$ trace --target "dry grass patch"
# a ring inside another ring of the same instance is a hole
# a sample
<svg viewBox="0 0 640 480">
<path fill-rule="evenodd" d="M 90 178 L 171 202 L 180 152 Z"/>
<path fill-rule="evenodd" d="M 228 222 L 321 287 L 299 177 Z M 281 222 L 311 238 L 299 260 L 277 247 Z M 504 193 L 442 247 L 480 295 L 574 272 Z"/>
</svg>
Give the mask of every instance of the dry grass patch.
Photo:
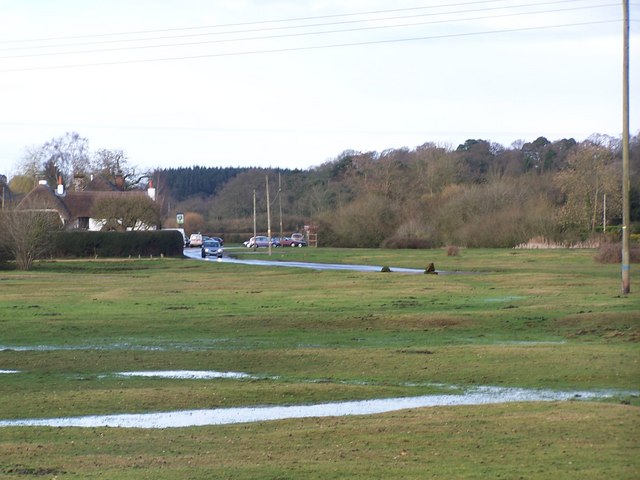
<svg viewBox="0 0 640 480">
<path fill-rule="evenodd" d="M 583 312 L 554 320 L 553 323 L 558 330 L 562 331 L 566 338 L 578 338 L 594 337 L 603 338 L 609 340 L 636 342 L 640 341 L 640 317 L 637 313 L 631 312 Z"/>
</svg>

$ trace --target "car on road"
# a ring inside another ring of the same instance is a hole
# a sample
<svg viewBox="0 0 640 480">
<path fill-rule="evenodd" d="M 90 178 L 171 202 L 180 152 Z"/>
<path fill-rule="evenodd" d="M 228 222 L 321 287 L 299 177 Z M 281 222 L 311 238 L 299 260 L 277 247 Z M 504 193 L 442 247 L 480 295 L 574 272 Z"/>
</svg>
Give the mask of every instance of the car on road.
<svg viewBox="0 0 640 480">
<path fill-rule="evenodd" d="M 192 247 L 199 247 L 203 245 L 203 241 L 204 239 L 202 234 L 198 233 L 194 233 L 193 235 L 192 233 L 189 239 L 189 245 Z"/>
<path fill-rule="evenodd" d="M 252 237 L 247 241 L 243 244 L 249 248 L 267 247 L 270 245 L 277 248 L 278 244 L 274 239 L 269 240 L 269 237 L 265 236 L 255 236 L 257 237 Z"/>
<path fill-rule="evenodd" d="M 283 237 L 280 241 L 280 245 L 284 247 L 288 246 L 295 247 L 300 247 L 307 246 L 307 242 L 303 238 L 301 239 L 298 237 L 294 239 L 293 236 L 291 237 Z"/>
<path fill-rule="evenodd" d="M 209 256 L 215 256 L 222 259 L 224 251 L 223 246 L 216 240 L 211 239 L 207 239 L 202 243 L 201 250 L 201 255 L 203 259 Z"/>
</svg>

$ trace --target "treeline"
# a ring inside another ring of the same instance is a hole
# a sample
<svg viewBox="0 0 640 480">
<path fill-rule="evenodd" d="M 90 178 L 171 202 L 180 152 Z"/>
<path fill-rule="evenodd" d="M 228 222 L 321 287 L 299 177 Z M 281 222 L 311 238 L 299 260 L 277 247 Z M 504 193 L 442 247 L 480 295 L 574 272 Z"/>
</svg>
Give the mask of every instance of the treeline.
<svg viewBox="0 0 640 480">
<path fill-rule="evenodd" d="M 518 142 L 507 148 L 487 140 L 471 139 L 454 149 L 428 143 L 413 149 L 394 149 L 378 152 L 347 151 L 330 161 L 308 170 L 190 168 L 161 171 L 168 185 L 178 184 L 171 177 L 174 172 L 185 170 L 206 177 L 193 181 L 194 191 L 185 186 L 177 196 L 172 187 L 166 190 L 175 199 L 167 216 L 168 223 L 179 210 L 186 213 L 185 230 L 216 233 L 221 235 L 252 231 L 255 192 L 258 231 L 263 234 L 267 228 L 266 188 L 268 183 L 273 234 L 279 234 L 280 223 L 285 234 L 310 224 L 317 227 L 319 244 L 350 247 L 372 247 L 379 246 L 425 248 L 449 245 L 476 247 L 511 247 L 537 237 L 559 242 L 577 242 L 605 231 L 615 237 L 621 223 L 622 201 L 620 140 L 605 136 L 593 136 L 583 142 L 566 139 L 551 142 L 542 136 L 530 143 Z M 640 147 L 637 135 L 631 140 L 631 222 L 640 223 Z"/>
<path fill-rule="evenodd" d="M 232 178 L 247 168 L 230 168 L 193 166 L 191 167 L 181 167 L 158 170 L 154 176 L 157 180 L 166 190 L 166 194 L 175 200 L 180 201 L 193 196 L 208 196 L 215 195 L 219 188 Z"/>
</svg>

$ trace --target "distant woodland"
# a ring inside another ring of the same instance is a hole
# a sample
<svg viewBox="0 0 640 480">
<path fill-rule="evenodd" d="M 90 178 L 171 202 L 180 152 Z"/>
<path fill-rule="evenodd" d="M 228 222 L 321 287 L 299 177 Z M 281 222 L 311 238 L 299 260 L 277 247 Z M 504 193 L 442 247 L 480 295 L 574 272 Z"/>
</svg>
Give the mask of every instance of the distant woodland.
<svg viewBox="0 0 640 480">
<path fill-rule="evenodd" d="M 197 231 L 219 235 L 230 241 L 240 240 L 253 231 L 255 198 L 255 221 L 259 235 L 267 232 L 267 184 L 272 235 L 289 234 L 307 225 L 317 229 L 319 245 L 348 247 L 390 247 L 425 248 L 453 245 L 464 247 L 513 247 L 535 238 L 569 244 L 605 235 L 614 240 L 619 237 L 622 218 L 622 151 L 620 139 L 596 135 L 583 142 L 567 139 L 552 142 L 543 137 L 527 143 L 517 142 L 507 148 L 487 140 L 470 139 L 454 149 L 428 143 L 413 149 L 392 149 L 379 152 L 346 151 L 326 163 L 308 170 L 188 167 L 156 170 L 152 175 L 161 199 L 165 227 L 174 226 L 177 212 L 185 214 L 185 229 L 189 233 Z M 632 232 L 640 233 L 640 139 L 632 136 L 630 152 Z"/>
</svg>

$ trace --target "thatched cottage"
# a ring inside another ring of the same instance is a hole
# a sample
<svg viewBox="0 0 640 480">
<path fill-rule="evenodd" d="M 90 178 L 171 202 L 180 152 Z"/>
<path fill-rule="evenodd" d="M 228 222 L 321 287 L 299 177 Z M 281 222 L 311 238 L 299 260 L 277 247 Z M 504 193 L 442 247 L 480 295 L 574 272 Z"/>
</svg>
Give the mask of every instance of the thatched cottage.
<svg viewBox="0 0 640 480">
<path fill-rule="evenodd" d="M 75 229 L 96 231 L 101 230 L 105 222 L 95 214 L 95 207 L 101 200 L 109 198 L 143 198 L 148 197 L 155 201 L 156 191 L 150 182 L 148 190 L 122 190 L 101 177 L 94 177 L 81 191 L 66 190 L 60 178 L 56 190 L 48 186 L 46 182 L 42 181 L 22 199 L 18 205 L 16 210 L 37 210 L 57 213 L 65 229 Z"/>
</svg>

